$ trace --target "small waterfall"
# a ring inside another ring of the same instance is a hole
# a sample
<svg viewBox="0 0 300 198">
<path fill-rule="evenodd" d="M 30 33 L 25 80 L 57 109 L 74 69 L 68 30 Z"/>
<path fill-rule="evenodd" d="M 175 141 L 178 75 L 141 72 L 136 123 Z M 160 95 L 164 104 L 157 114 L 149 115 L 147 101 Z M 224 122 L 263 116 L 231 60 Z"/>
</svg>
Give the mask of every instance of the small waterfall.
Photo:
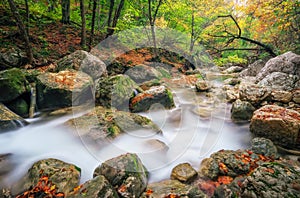
<svg viewBox="0 0 300 198">
<path fill-rule="evenodd" d="M 29 114 L 29 118 L 33 118 L 35 113 L 36 103 L 36 85 L 35 83 L 31 83 L 31 94 L 30 103 Z"/>
</svg>

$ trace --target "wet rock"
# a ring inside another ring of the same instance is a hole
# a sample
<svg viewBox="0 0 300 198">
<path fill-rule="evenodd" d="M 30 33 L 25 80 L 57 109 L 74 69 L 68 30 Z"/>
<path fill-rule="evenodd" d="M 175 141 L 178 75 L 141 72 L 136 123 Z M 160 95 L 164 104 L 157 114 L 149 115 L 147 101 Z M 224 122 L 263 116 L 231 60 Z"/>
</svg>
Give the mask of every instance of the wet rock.
<svg viewBox="0 0 300 198">
<path fill-rule="evenodd" d="M 165 180 L 165 181 L 154 183 L 148 185 L 146 191 L 142 194 L 141 198 L 153 198 L 172 197 L 179 197 L 202 198 L 206 197 L 206 195 L 196 187 L 185 184 L 182 183 L 176 180 Z"/>
<path fill-rule="evenodd" d="M 197 176 L 198 175 L 196 170 L 188 163 L 183 163 L 176 166 L 172 169 L 171 175 L 171 179 L 173 180 L 177 180 L 184 183 L 188 183 L 194 180 Z"/>
<path fill-rule="evenodd" d="M 211 87 L 208 83 L 207 81 L 203 80 L 198 80 L 195 85 L 197 93 L 198 92 L 202 92 L 207 91 L 211 89 Z"/>
<path fill-rule="evenodd" d="M 234 121 L 249 121 L 251 118 L 255 109 L 251 103 L 246 101 L 236 100 L 237 101 L 233 102 L 231 110 L 231 119 Z"/>
<path fill-rule="evenodd" d="M 57 187 L 57 191 L 67 194 L 75 188 L 79 183 L 81 169 L 72 164 L 67 163 L 53 158 L 49 158 L 35 162 L 24 177 L 15 185 L 14 185 L 12 190 L 13 194 L 18 194 L 24 191 L 29 189 L 31 187 L 36 185 L 41 177 L 47 176 L 49 181 L 50 181 Z"/>
<path fill-rule="evenodd" d="M 1 179 L 3 175 L 4 175 L 9 172 L 13 169 L 13 165 L 10 159 L 10 157 L 13 155 L 9 153 L 7 154 L 0 154 L 0 188 L 2 185 L 1 186 L 2 182 L 2 179 Z"/>
<path fill-rule="evenodd" d="M 161 73 L 154 68 L 146 65 L 137 65 L 127 70 L 125 74 L 127 75 L 138 84 L 155 79 L 159 79 L 162 76 Z"/>
<path fill-rule="evenodd" d="M 90 112 L 82 116 L 68 120 L 65 125 L 73 128 L 77 130 L 79 134 L 89 137 L 93 140 L 98 141 L 104 140 L 107 138 L 113 138 L 124 132 L 129 132 L 135 130 L 144 129 L 153 131 L 161 133 L 161 131 L 156 124 L 155 124 L 149 119 L 145 117 L 135 114 L 127 112 L 119 111 L 110 109 L 106 109 L 100 106 L 97 106 Z"/>
<path fill-rule="evenodd" d="M 239 95 L 241 100 L 250 102 L 252 105 L 257 106 L 263 101 L 270 95 L 270 90 L 269 90 L 265 87 L 253 84 L 244 84 L 239 87 Z"/>
<path fill-rule="evenodd" d="M 1 103 L 0 104 L 0 133 L 3 132 L 4 132 L 17 129 L 26 125 L 29 124 L 28 122 L 21 117 L 11 111 L 5 106 Z"/>
<path fill-rule="evenodd" d="M 170 90 L 168 89 L 164 86 L 154 86 L 144 92 L 137 95 L 133 98 L 131 100 L 130 104 L 130 108 L 131 112 L 143 112 L 148 111 L 151 107 L 153 105 L 158 104 L 167 109 L 171 109 L 171 108 L 175 107 L 173 96 Z"/>
<path fill-rule="evenodd" d="M 110 184 L 116 188 L 121 197 L 132 198 L 139 197 L 143 192 L 146 189 L 148 177 L 148 173 L 146 169 L 137 155 L 128 153 L 123 155 L 116 157 L 106 161 L 96 168 L 94 172 L 94 177 L 99 175 L 103 175 L 110 183 Z"/>
<path fill-rule="evenodd" d="M 1 92 L 0 98 L 0 102 L 8 102 L 13 100 L 25 93 L 30 91 L 29 84 L 26 79 L 24 74 L 20 69 L 14 68 L 13 69 L 5 70 L 0 72 L 0 94 Z"/>
<path fill-rule="evenodd" d="M 286 73 L 286 74 L 299 76 L 300 72 L 299 66 L 300 62 L 300 55 L 298 55 L 292 52 L 287 52 L 283 54 L 269 60 L 257 75 L 256 79 L 257 81 L 258 82 L 262 80 L 267 76 L 274 72 L 279 72 Z"/>
<path fill-rule="evenodd" d="M 7 107 L 15 113 L 23 117 L 27 117 L 29 112 L 29 106 L 25 100 L 21 98 L 18 98 L 10 102 L 5 104 Z"/>
<path fill-rule="evenodd" d="M 300 89 L 296 89 L 298 90 L 294 90 L 293 93 L 292 100 L 296 103 L 300 104 Z"/>
<path fill-rule="evenodd" d="M 257 154 L 261 154 L 265 156 L 276 157 L 277 155 L 277 149 L 276 147 L 271 140 L 265 138 L 255 137 L 257 138 L 253 138 L 251 142 L 251 146 L 250 150 L 256 153 Z"/>
<path fill-rule="evenodd" d="M 255 136 L 267 138 L 271 140 L 277 145 L 288 148 L 299 148 L 300 138 L 299 139 L 300 123 L 300 113 L 296 111 L 277 106 L 273 105 L 267 105 L 255 111 L 250 124 L 250 130 Z"/>
<path fill-rule="evenodd" d="M 73 53 L 69 55 L 64 57 L 56 62 L 57 65 L 56 72 L 67 70 L 69 69 L 79 71 L 86 73 L 91 76 L 94 80 L 104 76 L 107 76 L 106 65 L 106 64 L 97 57 L 85 51 L 81 50 L 78 50 Z"/>
<path fill-rule="evenodd" d="M 243 69 L 243 67 L 237 66 L 232 66 L 223 71 L 223 73 L 229 74 L 241 72 Z"/>
<path fill-rule="evenodd" d="M 286 103 L 289 103 L 292 99 L 293 96 L 291 92 L 279 90 L 273 90 L 271 93 L 271 98 L 274 102 L 275 101 Z"/>
<path fill-rule="evenodd" d="M 130 100 L 131 98 L 139 93 L 143 92 L 143 90 L 130 78 L 126 75 L 120 75 L 122 74 L 119 75 L 101 78 L 97 81 L 95 82 L 96 86 L 95 100 L 96 104 L 109 108 L 113 107 L 119 110 L 129 111 L 129 106 Z"/>
<path fill-rule="evenodd" d="M 81 104 L 93 98 L 92 93 L 92 81 L 91 77 L 84 73 L 79 71 L 79 72 L 72 70 L 73 71 L 69 70 L 65 71 L 61 71 L 58 73 L 52 73 L 48 72 L 41 74 L 37 77 L 37 105 L 40 110 L 45 109 L 55 109 L 65 107 L 76 106 Z"/>
<path fill-rule="evenodd" d="M 241 71 L 239 75 L 242 76 L 256 76 L 265 65 L 266 62 L 262 60 L 258 60 L 248 66 L 245 70 Z"/>
<path fill-rule="evenodd" d="M 81 185 L 79 189 L 74 192 L 70 193 L 71 194 L 67 196 L 70 198 L 80 198 L 84 197 L 97 198 L 117 198 L 119 197 L 116 191 L 115 190 L 107 180 L 104 176 L 100 175 L 86 182 L 82 185 Z"/>
<path fill-rule="evenodd" d="M 293 75 L 288 74 L 280 72 L 274 72 L 268 75 L 260 81 L 259 80 L 258 85 L 260 85 L 272 88 L 273 89 L 288 91 L 290 91 L 295 88 L 294 87 L 297 80 L 299 80 L 299 76 Z"/>
</svg>

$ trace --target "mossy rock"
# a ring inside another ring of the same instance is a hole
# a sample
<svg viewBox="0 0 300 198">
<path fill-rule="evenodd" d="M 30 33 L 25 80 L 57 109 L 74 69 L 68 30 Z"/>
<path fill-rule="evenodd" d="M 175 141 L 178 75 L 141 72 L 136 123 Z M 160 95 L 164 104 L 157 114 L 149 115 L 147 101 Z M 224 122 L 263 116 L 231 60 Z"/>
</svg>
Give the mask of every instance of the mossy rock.
<svg viewBox="0 0 300 198">
<path fill-rule="evenodd" d="M 19 115 L 23 117 L 27 117 L 29 112 L 29 106 L 28 104 L 25 100 L 21 98 L 18 98 L 16 99 L 11 102 L 6 104 L 6 105 L 10 110 Z"/>
<path fill-rule="evenodd" d="M 0 96 L 0 102 L 9 102 L 15 99 L 25 93 L 30 91 L 29 83 L 27 81 L 24 74 L 20 69 L 14 68 L 13 69 L 5 70 L 0 72 L 0 91 L 1 95 Z"/>
</svg>

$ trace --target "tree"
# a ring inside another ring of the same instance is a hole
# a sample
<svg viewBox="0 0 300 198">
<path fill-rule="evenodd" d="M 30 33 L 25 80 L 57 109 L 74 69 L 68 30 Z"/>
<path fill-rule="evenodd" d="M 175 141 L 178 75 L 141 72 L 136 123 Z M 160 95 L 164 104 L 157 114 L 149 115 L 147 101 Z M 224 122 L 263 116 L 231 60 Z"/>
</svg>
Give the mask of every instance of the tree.
<svg viewBox="0 0 300 198">
<path fill-rule="evenodd" d="M 120 0 L 120 1 L 113 15 L 113 12 L 115 4 L 115 2 L 114 0 L 110 0 L 110 4 L 109 11 L 107 27 L 107 33 L 106 38 L 113 34 L 117 25 L 117 23 L 121 14 L 122 8 L 123 10 L 125 0 Z"/>
<path fill-rule="evenodd" d="M 93 0 L 93 3 L 92 16 L 91 32 L 91 34 L 89 44 L 89 48 L 91 49 L 94 37 L 95 21 L 96 16 L 97 0 Z"/>
<path fill-rule="evenodd" d="M 63 0 L 61 1 L 62 7 L 62 23 L 65 24 L 70 24 L 70 0 Z"/>
<path fill-rule="evenodd" d="M 81 46 L 84 48 L 86 45 L 86 24 L 85 11 L 84 0 L 80 0 L 80 4 L 81 16 L 81 22 L 82 20 L 81 27 Z"/>
<path fill-rule="evenodd" d="M 8 0 L 10 8 L 16 21 L 18 27 L 20 32 L 23 37 L 25 41 L 26 50 L 26 54 L 28 59 L 28 63 L 31 64 L 33 63 L 33 55 L 32 48 L 30 43 L 29 36 L 23 23 L 21 19 L 21 17 L 13 0 Z"/>
</svg>

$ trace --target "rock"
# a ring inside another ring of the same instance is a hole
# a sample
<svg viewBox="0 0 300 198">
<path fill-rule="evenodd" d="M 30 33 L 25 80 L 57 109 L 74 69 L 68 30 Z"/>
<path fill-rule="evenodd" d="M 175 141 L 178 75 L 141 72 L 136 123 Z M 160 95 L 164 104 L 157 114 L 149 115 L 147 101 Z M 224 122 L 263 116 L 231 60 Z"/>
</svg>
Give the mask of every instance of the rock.
<svg viewBox="0 0 300 198">
<path fill-rule="evenodd" d="M 292 100 L 296 103 L 300 104 L 300 89 L 295 90 L 293 91 Z"/>
<path fill-rule="evenodd" d="M 183 163 L 176 166 L 172 169 L 171 175 L 171 179 L 173 180 L 177 180 L 184 183 L 188 183 L 193 181 L 197 176 L 198 175 L 196 170 L 188 163 Z"/>
<path fill-rule="evenodd" d="M 257 154 L 261 154 L 265 156 L 274 157 L 278 156 L 277 155 L 277 149 L 276 147 L 271 140 L 265 138 L 255 137 L 257 138 L 253 138 L 251 142 L 251 146 L 250 150 Z"/>
<path fill-rule="evenodd" d="M 146 65 L 137 65 L 127 70 L 125 74 L 127 75 L 138 84 L 155 79 L 159 79 L 162 75 L 161 73 L 154 68 Z"/>
<path fill-rule="evenodd" d="M 23 117 L 27 117 L 29 112 L 29 106 L 25 100 L 21 98 L 18 98 L 10 102 L 5 104 L 10 110 L 19 115 Z"/>
<path fill-rule="evenodd" d="M 23 94 L 27 92 L 30 92 L 29 84 L 26 79 L 24 74 L 20 69 L 14 68 L 13 69 L 5 70 L 0 72 L 0 94 L 1 92 L 0 98 L 0 102 L 9 102 L 15 99 Z"/>
<path fill-rule="evenodd" d="M 137 95 L 131 99 L 130 104 L 130 110 L 135 113 L 138 112 L 143 112 L 148 111 L 151 107 L 152 105 L 157 104 L 161 105 L 162 106 L 167 109 L 171 109 L 171 108 L 175 107 L 173 96 L 170 90 L 168 89 L 164 86 L 154 86 L 144 92 Z"/>
<path fill-rule="evenodd" d="M 272 88 L 273 89 L 288 91 L 290 91 L 294 89 L 295 84 L 298 79 L 299 81 L 299 76 L 286 74 L 287 73 L 278 72 L 274 72 L 268 75 L 260 81 L 259 80 L 258 85 L 260 85 Z"/>
<path fill-rule="evenodd" d="M 70 198 L 80 198 L 84 197 L 97 198 L 117 198 L 119 197 L 116 191 L 115 190 L 107 180 L 104 176 L 100 175 L 86 182 L 82 185 L 80 187 L 77 191 L 70 193 L 71 194 L 67 196 Z"/>
<path fill-rule="evenodd" d="M 148 185 L 146 191 L 142 194 L 141 198 L 160 198 L 164 197 L 168 198 L 169 197 L 173 197 L 177 198 L 178 197 L 182 197 L 199 198 L 206 197 L 206 195 L 196 187 L 185 184 L 182 183 L 176 180 L 165 180 L 165 181 L 154 183 Z"/>
<path fill-rule="evenodd" d="M 69 55 L 64 57 L 56 62 L 57 66 L 56 72 L 72 69 L 71 70 L 81 71 L 91 76 L 94 80 L 99 78 L 102 77 L 107 76 L 106 65 L 106 64 L 97 57 L 85 51 L 81 50 L 78 50 L 73 53 Z"/>
<path fill-rule="evenodd" d="M 275 101 L 286 103 L 289 103 L 292 99 L 293 96 L 291 92 L 279 90 L 273 90 L 271 93 L 271 98 L 274 102 Z"/>
<path fill-rule="evenodd" d="M 250 124 L 250 130 L 255 136 L 267 138 L 271 140 L 277 145 L 288 148 L 300 148 L 299 144 L 300 142 L 299 134 L 300 126 L 300 113 L 296 111 L 277 106 L 273 105 L 267 105 L 255 111 Z"/>
<path fill-rule="evenodd" d="M 195 85 L 197 93 L 198 92 L 202 92 L 207 91 L 211 89 L 211 86 L 204 80 L 198 80 Z"/>
<path fill-rule="evenodd" d="M 128 153 L 123 155 L 116 157 L 106 161 L 96 168 L 94 172 L 94 177 L 99 175 L 103 175 L 110 183 L 110 184 L 116 188 L 121 197 L 130 198 L 137 198 L 143 193 L 147 186 L 148 174 L 147 170 L 142 163 L 138 156 L 135 154 Z"/>
<path fill-rule="evenodd" d="M 256 79 L 257 81 L 258 82 L 265 78 L 267 76 L 274 72 L 279 72 L 286 73 L 286 74 L 299 76 L 300 74 L 299 63 L 300 65 L 300 55 L 298 55 L 292 52 L 287 52 L 283 54 L 269 60 L 257 75 Z"/>
<path fill-rule="evenodd" d="M 229 74 L 241 72 L 243 69 L 243 67 L 237 66 L 232 66 L 228 68 L 221 73 L 224 73 Z"/>
<path fill-rule="evenodd" d="M 18 49 L 9 49 L 9 50 L 3 53 L 0 53 L 0 70 L 9 69 L 13 67 L 17 67 L 21 66 L 27 62 L 27 57 L 25 53 L 23 53 Z"/>
<path fill-rule="evenodd" d="M 238 99 L 239 97 L 239 92 L 238 90 L 230 89 L 228 90 L 226 90 L 226 100 L 230 103 L 231 103 Z"/>
<path fill-rule="evenodd" d="M 269 90 L 265 87 L 253 84 L 244 84 L 239 86 L 239 92 L 240 100 L 249 102 L 254 106 L 259 106 L 259 104 L 267 98 L 270 94 L 270 90 Z"/>
<path fill-rule="evenodd" d="M 71 191 L 77 186 L 78 186 L 80 177 L 81 169 L 72 164 L 67 163 L 53 158 L 49 158 L 35 162 L 24 177 L 15 185 L 14 185 L 12 190 L 13 194 L 18 194 L 34 186 L 38 183 L 39 179 L 43 177 L 43 176 L 47 176 L 49 181 L 51 181 L 57 188 L 57 192 L 64 192 L 66 195 Z"/>
<path fill-rule="evenodd" d="M 236 77 L 234 78 L 229 78 L 225 80 L 224 79 L 224 84 L 226 84 L 234 86 L 241 83 L 241 79 L 240 79 Z"/>
<path fill-rule="evenodd" d="M 129 108 L 130 100 L 133 96 L 138 94 L 139 93 L 143 92 L 143 90 L 130 78 L 126 75 L 120 75 L 122 74 L 119 75 L 101 78 L 95 82 L 96 86 L 95 100 L 96 104 L 109 108 L 113 107 L 119 110 L 129 111 Z"/>
<path fill-rule="evenodd" d="M 249 121 L 251 118 L 255 109 L 251 103 L 246 101 L 242 101 L 238 99 L 234 102 L 233 102 L 231 110 L 231 119 L 234 121 Z"/>
<path fill-rule="evenodd" d="M 3 132 L 4 132 L 17 129 L 26 125 L 29 124 L 28 122 L 21 117 L 11 111 L 5 106 L 1 103 L 0 104 L 0 133 Z"/>
<path fill-rule="evenodd" d="M 12 155 L 13 154 L 8 153 L 6 154 L 0 154 L 0 188 L 1 190 L 2 182 L 2 176 L 6 174 L 11 171 L 12 171 L 13 167 L 13 164 L 11 159 L 10 159 Z"/>
<path fill-rule="evenodd" d="M 127 112 L 119 111 L 110 109 L 106 109 L 100 106 L 98 106 L 90 112 L 84 115 L 77 118 L 73 118 L 67 121 L 65 125 L 76 129 L 80 133 L 78 134 L 84 135 L 96 141 L 101 141 L 107 138 L 113 138 L 117 137 L 120 133 L 136 130 L 142 129 L 146 129 L 161 133 L 161 129 L 149 119 L 145 117 L 135 114 Z"/>
<path fill-rule="evenodd" d="M 37 91 L 37 105 L 40 110 L 47 109 L 54 109 L 79 105 L 89 100 L 93 99 L 92 88 L 92 81 L 91 77 L 84 73 L 79 71 L 73 71 L 69 70 L 67 71 L 61 71 L 58 73 L 52 73 L 48 72 L 41 74 L 37 77 L 37 85 L 36 83 Z"/>
<path fill-rule="evenodd" d="M 145 91 L 150 89 L 151 87 L 156 86 L 161 86 L 162 84 L 159 80 L 155 79 L 153 80 L 147 81 L 143 83 L 140 85 L 141 89 Z"/>
<path fill-rule="evenodd" d="M 262 60 L 258 60 L 248 66 L 246 69 L 240 72 L 239 76 L 243 77 L 246 76 L 256 76 L 265 65 L 266 62 Z"/>
</svg>

